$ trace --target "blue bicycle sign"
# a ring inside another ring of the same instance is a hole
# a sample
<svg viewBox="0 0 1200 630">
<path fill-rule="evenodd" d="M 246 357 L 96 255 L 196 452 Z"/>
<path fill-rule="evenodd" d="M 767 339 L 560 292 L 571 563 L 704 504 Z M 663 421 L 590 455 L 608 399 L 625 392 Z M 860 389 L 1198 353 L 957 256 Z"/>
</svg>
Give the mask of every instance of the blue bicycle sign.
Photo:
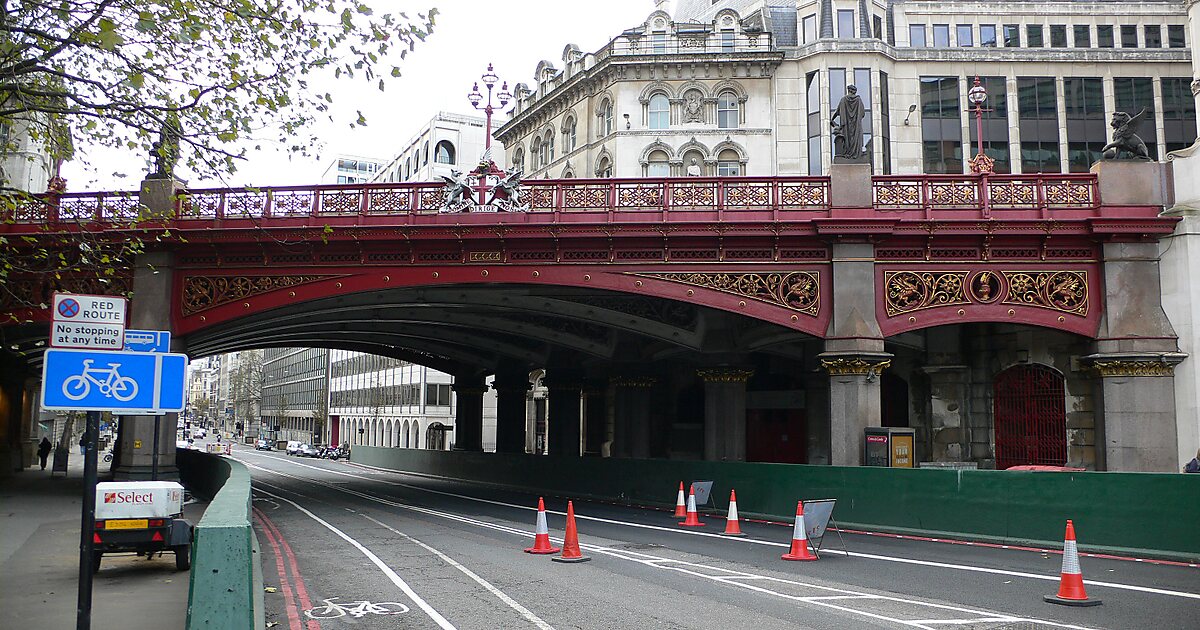
<svg viewBox="0 0 1200 630">
<path fill-rule="evenodd" d="M 51 348 L 44 353 L 42 408 L 53 410 L 112 411 L 122 413 L 160 413 L 181 411 L 184 405 L 184 386 L 187 356 L 182 354 L 130 352 L 110 352 Z"/>
<path fill-rule="evenodd" d="M 109 363 L 106 369 L 92 367 L 94 359 L 84 359 L 83 364 L 83 373 L 68 378 L 63 382 L 62 391 L 67 398 L 75 401 L 82 400 L 90 394 L 91 388 L 94 384 L 101 394 L 123 402 L 131 400 L 137 396 L 138 390 L 138 383 L 133 379 L 119 374 L 118 369 L 121 363 Z"/>
</svg>

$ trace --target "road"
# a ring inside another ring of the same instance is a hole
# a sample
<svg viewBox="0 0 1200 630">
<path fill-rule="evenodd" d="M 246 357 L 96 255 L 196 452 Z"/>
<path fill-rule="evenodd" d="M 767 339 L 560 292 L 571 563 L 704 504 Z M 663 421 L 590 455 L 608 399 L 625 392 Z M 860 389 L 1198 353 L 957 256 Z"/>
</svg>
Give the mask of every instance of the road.
<svg viewBox="0 0 1200 630">
<path fill-rule="evenodd" d="M 537 497 L 469 484 L 382 471 L 344 462 L 294 458 L 282 454 L 241 450 L 235 456 L 252 468 L 256 527 L 262 549 L 265 584 L 278 589 L 267 594 L 267 619 L 289 630 L 348 627 L 379 628 L 780 628 L 925 628 L 1014 629 L 1069 628 L 1196 628 L 1200 601 L 1200 568 L 1091 557 L 1081 559 L 1089 596 L 1102 600 L 1104 605 L 1081 609 L 1043 603 L 1042 596 L 1057 591 L 1061 556 L 1056 553 L 846 534 L 847 553 L 828 542 L 819 562 L 784 562 L 778 557 L 787 549 L 792 527 L 766 523 L 743 523 L 746 539 L 723 537 L 724 520 L 709 518 L 705 528 L 683 529 L 669 513 L 582 501 L 575 502 L 580 541 L 590 562 L 568 565 L 520 551 L 532 544 Z M 564 524 L 565 498 L 546 497 L 551 538 L 560 543 Z M 668 492 L 678 480 L 663 480 Z"/>
</svg>

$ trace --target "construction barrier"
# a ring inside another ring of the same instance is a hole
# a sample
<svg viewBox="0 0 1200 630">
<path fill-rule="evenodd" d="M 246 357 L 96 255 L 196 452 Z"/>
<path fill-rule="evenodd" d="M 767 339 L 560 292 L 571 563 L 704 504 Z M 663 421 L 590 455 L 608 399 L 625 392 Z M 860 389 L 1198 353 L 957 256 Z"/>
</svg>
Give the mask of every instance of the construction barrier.
<svg viewBox="0 0 1200 630">
<path fill-rule="evenodd" d="M 1052 472 L 880 468 L 648 459 L 586 458 L 458 452 L 354 446 L 353 462 L 420 474 L 468 480 L 529 492 L 635 503 L 673 509 L 677 480 L 714 480 L 715 496 L 726 496 L 734 486 L 754 502 L 739 504 L 740 515 L 791 522 L 797 499 L 837 498 L 836 521 L 844 528 L 1062 548 L 1062 524 L 1069 518 L 1088 533 L 1081 550 L 1192 560 L 1200 559 L 1200 544 L 1194 534 L 1194 524 L 1200 521 L 1200 502 L 1179 499 L 1200 494 L 1200 475 L 1160 473 Z"/>
<path fill-rule="evenodd" d="M 238 461 L 189 449 L 178 449 L 176 461 L 182 482 L 192 493 L 210 500 L 193 534 L 188 611 L 186 625 L 187 630 L 210 629 L 264 628 L 263 585 L 258 544 L 250 520 L 251 497 L 250 476 L 245 466 Z"/>
</svg>

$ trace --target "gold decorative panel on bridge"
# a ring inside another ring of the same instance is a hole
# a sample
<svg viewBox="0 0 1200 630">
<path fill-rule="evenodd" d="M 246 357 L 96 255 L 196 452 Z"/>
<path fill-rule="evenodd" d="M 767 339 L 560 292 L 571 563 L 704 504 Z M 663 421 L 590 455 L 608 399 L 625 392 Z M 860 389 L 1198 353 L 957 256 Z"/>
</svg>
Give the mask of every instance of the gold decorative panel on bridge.
<svg viewBox="0 0 1200 630">
<path fill-rule="evenodd" d="M 630 275 L 689 285 L 756 300 L 815 317 L 819 316 L 821 304 L 820 273 L 816 271 L 794 271 L 789 272 L 732 273 L 718 272 L 662 273 L 635 273 Z"/>
<path fill-rule="evenodd" d="M 278 290 L 345 276 L 343 273 L 337 275 L 225 276 L 214 277 L 206 276 L 189 276 L 184 279 L 182 302 L 182 314 L 186 316 L 236 301 Z"/>
</svg>

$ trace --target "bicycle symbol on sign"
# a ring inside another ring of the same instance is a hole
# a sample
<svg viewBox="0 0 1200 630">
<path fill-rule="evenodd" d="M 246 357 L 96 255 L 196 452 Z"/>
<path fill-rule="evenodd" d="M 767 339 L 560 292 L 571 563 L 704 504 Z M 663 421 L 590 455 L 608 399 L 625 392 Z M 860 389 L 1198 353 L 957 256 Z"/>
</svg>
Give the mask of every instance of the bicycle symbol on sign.
<svg viewBox="0 0 1200 630">
<path fill-rule="evenodd" d="M 119 401 L 126 402 L 133 399 L 138 394 L 138 383 L 132 378 L 119 375 L 118 369 L 121 363 L 109 363 L 109 367 L 105 369 L 91 367 L 94 359 L 85 359 L 83 363 L 83 373 L 66 379 L 62 386 L 62 392 L 69 400 L 81 400 L 88 396 L 94 383 L 98 387 L 100 393 L 106 397 L 115 398 Z"/>
<path fill-rule="evenodd" d="M 383 615 L 396 615 L 405 613 L 410 610 L 406 605 L 395 602 L 388 602 L 372 603 L 368 601 L 358 601 L 347 603 L 338 603 L 333 601 L 339 598 L 335 597 L 322 600 L 326 605 L 303 611 L 309 619 L 333 619 L 342 617 L 348 614 L 355 618 L 361 618 L 368 614 Z"/>
</svg>

